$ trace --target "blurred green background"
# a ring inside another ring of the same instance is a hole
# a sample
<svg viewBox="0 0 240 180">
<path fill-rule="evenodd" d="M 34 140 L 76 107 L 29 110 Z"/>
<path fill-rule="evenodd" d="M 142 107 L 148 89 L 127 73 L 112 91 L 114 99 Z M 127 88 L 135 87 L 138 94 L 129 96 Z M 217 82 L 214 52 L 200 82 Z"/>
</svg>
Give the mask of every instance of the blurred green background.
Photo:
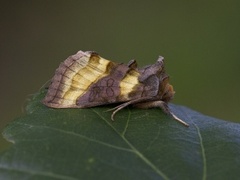
<svg viewBox="0 0 240 180">
<path fill-rule="evenodd" d="M 174 103 L 184 105 L 203 113 L 215 117 L 231 121 L 240 122 L 240 94 L 240 86 L 239 82 L 240 72 L 240 0 L 234 0 L 198 0 L 192 1 L 180 0 L 164 1 L 160 0 L 150 1 L 104 1 L 62 1 L 2 1 L 0 9 L 1 16 L 0 35 L 0 61 L 1 101 L 0 131 L 8 123 L 23 113 L 25 99 L 31 94 L 37 92 L 42 85 L 53 76 L 55 70 L 64 59 L 80 50 L 92 50 L 96 51 L 105 58 L 119 62 L 127 62 L 132 59 L 138 60 L 139 67 L 154 63 L 159 55 L 165 56 L 166 68 L 176 92 Z M 6 142 L 1 137 L 0 142 L 0 150 L 6 146 Z"/>
</svg>

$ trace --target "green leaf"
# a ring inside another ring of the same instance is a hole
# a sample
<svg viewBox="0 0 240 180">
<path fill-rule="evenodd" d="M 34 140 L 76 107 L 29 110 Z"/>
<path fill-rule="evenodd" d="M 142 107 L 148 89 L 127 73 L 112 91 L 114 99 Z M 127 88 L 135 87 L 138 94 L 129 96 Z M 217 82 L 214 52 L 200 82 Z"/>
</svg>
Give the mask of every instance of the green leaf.
<svg viewBox="0 0 240 180">
<path fill-rule="evenodd" d="M 4 137 L 9 141 L 13 143 L 11 147 L 0 155 L 0 179 L 64 179 L 68 180 L 87 179 L 191 179 L 237 179 L 240 175 L 240 125 L 236 123 L 231 123 L 206 116 L 182 106 L 171 105 L 171 108 L 175 114 L 186 121 L 190 125 L 189 129 L 165 115 L 158 109 L 143 110 L 131 108 L 127 108 L 116 114 L 115 122 L 111 122 L 110 118 L 111 112 L 105 112 L 111 107 L 99 107 L 88 109 L 52 109 L 46 107 L 40 103 L 46 92 L 40 92 L 34 96 L 26 108 L 26 115 L 17 119 L 6 127 L 3 133 Z"/>
</svg>

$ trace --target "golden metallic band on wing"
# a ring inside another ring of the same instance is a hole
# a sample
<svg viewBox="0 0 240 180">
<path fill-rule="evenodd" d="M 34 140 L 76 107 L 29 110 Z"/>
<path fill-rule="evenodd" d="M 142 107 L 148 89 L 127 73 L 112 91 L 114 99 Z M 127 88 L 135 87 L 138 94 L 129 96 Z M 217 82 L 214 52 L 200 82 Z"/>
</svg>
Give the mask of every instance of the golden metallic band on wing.
<svg viewBox="0 0 240 180">
<path fill-rule="evenodd" d="M 74 101 L 74 105 L 77 98 L 81 96 L 87 91 L 88 87 L 100 79 L 108 75 L 109 74 L 108 69 L 108 67 L 111 62 L 107 60 L 100 57 L 93 56 L 88 58 L 85 57 L 76 61 L 72 67 L 68 67 L 74 71 L 69 71 L 68 77 L 69 76 L 70 77 L 69 81 L 74 87 L 78 87 L 80 89 L 72 89 L 74 88 L 70 87 L 67 89 L 65 89 L 65 93 L 63 94 L 63 98 L 62 103 L 66 105 L 70 105 L 72 103 L 69 101 L 64 102 L 64 99 L 66 99 Z M 86 66 L 82 66 L 83 63 Z"/>
<path fill-rule="evenodd" d="M 128 95 L 135 89 L 133 88 L 137 86 L 135 85 L 139 85 L 139 82 L 138 77 L 140 76 L 139 72 L 138 72 L 135 70 L 130 70 L 122 80 L 121 79 L 120 86 L 120 92 L 121 92 L 120 94 L 121 98 L 128 99 Z"/>
<path fill-rule="evenodd" d="M 91 52 L 85 52 L 79 51 L 78 53 L 68 58 L 60 65 L 55 74 L 49 87 L 49 90 L 44 100 L 44 103 L 51 107 L 61 107 L 59 108 L 76 107 L 76 100 L 81 96 L 87 92 L 90 85 L 96 82 L 100 79 L 108 75 L 113 66 L 115 66 L 115 63 L 100 57 L 100 56 Z"/>
</svg>

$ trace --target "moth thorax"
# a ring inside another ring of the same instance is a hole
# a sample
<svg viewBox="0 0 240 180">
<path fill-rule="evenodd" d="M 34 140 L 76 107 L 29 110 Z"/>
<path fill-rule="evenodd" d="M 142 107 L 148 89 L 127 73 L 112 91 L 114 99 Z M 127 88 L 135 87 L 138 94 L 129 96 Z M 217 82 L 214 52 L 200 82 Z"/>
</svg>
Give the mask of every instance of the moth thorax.
<svg viewBox="0 0 240 180">
<path fill-rule="evenodd" d="M 173 86 L 168 83 L 165 85 L 165 87 L 163 93 L 162 100 L 166 102 L 168 102 L 173 99 L 175 92 L 173 88 Z"/>
</svg>

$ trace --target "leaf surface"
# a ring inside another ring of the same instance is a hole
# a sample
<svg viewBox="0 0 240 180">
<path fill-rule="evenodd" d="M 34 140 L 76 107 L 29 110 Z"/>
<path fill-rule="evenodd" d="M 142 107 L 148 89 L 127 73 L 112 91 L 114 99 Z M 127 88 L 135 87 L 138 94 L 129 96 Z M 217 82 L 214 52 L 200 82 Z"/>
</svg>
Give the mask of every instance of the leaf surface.
<svg viewBox="0 0 240 180">
<path fill-rule="evenodd" d="M 206 116 L 182 106 L 172 105 L 170 106 L 173 112 L 179 117 L 189 123 L 190 127 L 187 128 L 163 114 L 161 110 L 157 109 L 144 110 L 131 108 L 127 108 L 118 112 L 115 118 L 115 123 L 110 120 L 111 112 L 105 112 L 111 107 L 99 107 L 88 109 L 54 109 L 48 108 L 40 103 L 46 93 L 42 91 L 36 94 L 26 107 L 26 114 L 22 117 L 18 118 L 6 127 L 3 133 L 4 137 L 9 141 L 13 143 L 11 147 L 0 155 L 0 179 L 64 179 L 68 180 L 87 179 L 173 179 L 237 179 L 240 175 L 240 125 L 236 123 L 232 123 Z"/>
</svg>

